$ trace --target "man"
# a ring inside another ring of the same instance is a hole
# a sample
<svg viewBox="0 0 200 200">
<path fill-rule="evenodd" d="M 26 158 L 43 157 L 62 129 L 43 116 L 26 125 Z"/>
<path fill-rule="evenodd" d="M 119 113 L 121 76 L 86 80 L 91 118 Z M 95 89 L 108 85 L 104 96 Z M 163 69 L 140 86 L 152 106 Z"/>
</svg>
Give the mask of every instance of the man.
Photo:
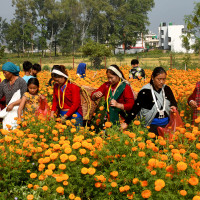
<svg viewBox="0 0 200 200">
<path fill-rule="evenodd" d="M 137 59 L 133 59 L 131 62 L 131 66 L 133 67 L 129 72 L 129 79 L 131 78 L 141 80 L 141 79 L 145 79 L 145 71 L 141 68 L 139 66 L 139 61 Z"/>
</svg>

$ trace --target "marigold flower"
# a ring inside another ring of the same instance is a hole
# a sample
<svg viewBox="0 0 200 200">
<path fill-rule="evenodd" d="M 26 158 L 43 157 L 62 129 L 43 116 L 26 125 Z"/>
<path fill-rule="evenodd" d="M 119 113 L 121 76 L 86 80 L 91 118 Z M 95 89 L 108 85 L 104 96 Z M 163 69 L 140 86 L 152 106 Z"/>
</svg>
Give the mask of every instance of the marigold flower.
<svg viewBox="0 0 200 200">
<path fill-rule="evenodd" d="M 56 168 L 55 164 L 52 163 L 48 165 L 48 169 L 50 170 L 54 170 Z"/>
<path fill-rule="evenodd" d="M 95 168 L 88 168 L 88 174 L 93 175 L 95 174 L 96 170 Z"/>
<path fill-rule="evenodd" d="M 83 174 L 87 174 L 88 173 L 88 169 L 84 167 L 81 169 L 81 173 Z"/>
<path fill-rule="evenodd" d="M 48 189 L 48 187 L 46 186 L 44 186 L 42 187 L 43 191 L 47 191 Z"/>
<path fill-rule="evenodd" d="M 143 198 L 149 198 L 151 195 L 151 191 L 149 190 L 144 190 L 144 192 L 143 190 L 141 194 Z"/>
<path fill-rule="evenodd" d="M 138 178 L 134 178 L 132 181 L 133 184 L 137 184 L 139 181 L 139 179 Z"/>
<path fill-rule="evenodd" d="M 56 190 L 57 193 L 63 194 L 64 192 L 64 188 L 62 187 L 58 187 Z"/>
<path fill-rule="evenodd" d="M 59 164 L 59 169 L 63 170 L 66 169 L 66 165 L 64 164 Z"/>
<path fill-rule="evenodd" d="M 182 156 L 178 153 L 176 153 L 173 155 L 173 159 L 176 161 L 181 161 L 182 160 Z"/>
<path fill-rule="evenodd" d="M 162 189 L 162 187 L 158 185 L 155 186 L 155 191 L 161 191 Z"/>
<path fill-rule="evenodd" d="M 138 120 L 136 120 L 132 123 L 134 123 L 134 125 L 140 125 L 140 121 Z"/>
<path fill-rule="evenodd" d="M 165 187 L 165 182 L 161 179 L 157 179 L 155 182 L 155 186 L 160 186 L 161 188 Z"/>
<path fill-rule="evenodd" d="M 32 195 L 28 195 L 27 198 L 27 200 L 33 200 L 34 198 L 34 196 Z"/>
<path fill-rule="evenodd" d="M 82 158 L 81 162 L 84 164 L 88 164 L 90 160 L 88 159 L 90 158 L 85 157 L 83 158 Z"/>
<path fill-rule="evenodd" d="M 186 196 L 187 195 L 187 191 L 183 190 L 180 190 L 179 192 L 182 196 Z"/>
<path fill-rule="evenodd" d="M 75 197 L 75 199 L 73 200 L 81 200 L 81 198 L 79 197 Z"/>
<path fill-rule="evenodd" d="M 77 157 L 74 155 L 70 155 L 68 159 L 69 159 L 69 161 L 73 162 L 77 160 Z"/>
<path fill-rule="evenodd" d="M 118 172 L 116 171 L 112 171 L 110 174 L 111 176 L 116 177 L 118 176 Z"/>
<path fill-rule="evenodd" d="M 140 157 L 145 157 L 146 153 L 145 155 L 145 152 L 141 151 L 143 152 L 139 152 L 138 155 Z"/>
<path fill-rule="evenodd" d="M 80 149 L 79 152 L 82 156 L 83 155 L 86 153 L 86 150 L 84 149 Z"/>
<path fill-rule="evenodd" d="M 117 183 L 115 182 L 111 182 L 111 187 L 117 187 Z"/>
<path fill-rule="evenodd" d="M 192 200 L 200 200 L 200 196 L 196 195 L 197 196 L 194 196 Z"/>
<path fill-rule="evenodd" d="M 188 182 L 191 183 L 189 184 L 194 186 L 198 184 L 199 183 L 199 179 L 195 177 L 191 177 Z"/>
<path fill-rule="evenodd" d="M 181 171 L 185 171 L 187 168 L 187 164 L 183 162 L 178 162 L 177 165 L 177 169 Z"/>
<path fill-rule="evenodd" d="M 112 126 L 112 123 L 110 122 L 105 122 L 105 127 L 108 128 Z"/>
<path fill-rule="evenodd" d="M 37 175 L 36 173 L 31 173 L 30 176 L 30 178 L 34 179 L 35 177 L 36 179 Z"/>
</svg>

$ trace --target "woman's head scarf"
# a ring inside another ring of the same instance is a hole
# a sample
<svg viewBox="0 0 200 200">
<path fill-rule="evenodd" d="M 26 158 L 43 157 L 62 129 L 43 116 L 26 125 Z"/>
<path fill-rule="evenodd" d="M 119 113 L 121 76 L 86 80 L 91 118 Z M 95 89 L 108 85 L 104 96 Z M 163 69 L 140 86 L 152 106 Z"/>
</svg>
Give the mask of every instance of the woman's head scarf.
<svg viewBox="0 0 200 200">
<path fill-rule="evenodd" d="M 6 62 L 2 67 L 3 72 L 4 71 L 6 71 L 10 72 L 16 76 L 19 76 L 20 69 L 18 65 L 17 67 L 14 63 L 10 62 Z"/>
</svg>

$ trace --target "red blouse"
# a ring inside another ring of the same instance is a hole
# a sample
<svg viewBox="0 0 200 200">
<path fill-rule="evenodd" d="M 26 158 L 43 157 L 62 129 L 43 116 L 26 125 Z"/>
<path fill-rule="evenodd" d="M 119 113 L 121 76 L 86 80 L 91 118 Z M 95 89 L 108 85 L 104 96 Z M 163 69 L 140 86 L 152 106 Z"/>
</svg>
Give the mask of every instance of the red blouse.
<svg viewBox="0 0 200 200">
<path fill-rule="evenodd" d="M 69 109 L 68 113 L 67 111 L 67 116 L 69 117 L 77 111 L 82 115 L 81 99 L 80 94 L 80 88 L 76 85 L 72 83 L 68 82 L 67 87 L 65 91 L 64 101 L 64 105 L 62 109 Z M 50 110 L 55 111 L 57 111 L 56 110 L 61 108 L 59 108 L 58 91 L 58 84 L 55 84 L 54 87 L 53 96 L 52 109 Z M 62 103 L 63 97 L 63 93 L 61 89 L 60 90 L 60 104 L 63 105 L 63 101 Z"/>
<path fill-rule="evenodd" d="M 124 110 L 129 111 L 130 111 L 134 104 L 134 98 L 132 90 L 130 86 L 128 85 L 126 85 L 124 90 L 117 100 L 118 103 L 122 103 L 124 106 Z M 100 86 L 97 90 L 92 93 L 91 96 L 92 98 L 92 95 L 96 92 L 101 91 L 104 97 L 105 97 L 105 101 L 107 99 L 107 95 L 109 90 L 110 84 L 109 82 L 105 82 L 104 84 Z M 114 90 L 117 86 L 117 84 L 111 87 L 112 92 L 113 90 L 114 92 Z"/>
<path fill-rule="evenodd" d="M 192 100 L 196 101 L 195 100 L 197 93 L 197 88 L 195 88 L 193 92 L 189 97 L 187 103 L 188 101 L 188 105 L 191 100 Z"/>
</svg>

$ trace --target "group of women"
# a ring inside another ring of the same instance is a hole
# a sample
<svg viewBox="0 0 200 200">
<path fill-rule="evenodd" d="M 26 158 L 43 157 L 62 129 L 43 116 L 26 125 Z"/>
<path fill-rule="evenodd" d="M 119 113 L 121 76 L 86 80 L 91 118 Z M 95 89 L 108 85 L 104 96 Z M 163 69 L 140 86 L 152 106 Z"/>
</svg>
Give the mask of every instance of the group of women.
<svg viewBox="0 0 200 200">
<path fill-rule="evenodd" d="M 145 126 L 150 126 L 149 131 L 153 132 L 158 135 L 157 127 L 164 127 L 168 124 L 169 120 L 170 112 L 174 112 L 177 108 L 177 104 L 172 91 L 169 86 L 165 85 L 166 78 L 167 74 L 165 70 L 161 67 L 156 67 L 153 72 L 151 77 L 151 81 L 141 89 L 135 102 L 134 98 L 134 94 L 132 89 L 128 81 L 124 77 L 122 72 L 117 65 L 112 65 L 107 68 L 106 73 L 108 81 L 106 82 L 91 94 L 91 100 L 95 101 L 104 96 L 105 100 L 106 114 L 105 119 L 116 125 L 119 121 L 120 116 L 126 121 L 120 125 L 123 129 L 127 128 L 133 119 L 138 115 L 140 115 L 141 119 L 144 118 Z M 83 125 L 83 115 L 81 107 L 80 89 L 77 85 L 73 83 L 68 79 L 68 75 L 64 67 L 65 66 L 58 66 L 57 68 L 52 70 L 52 77 L 55 83 L 54 86 L 53 98 L 53 102 L 51 116 L 53 117 L 57 109 L 60 114 L 68 119 L 75 118 L 77 123 L 75 125 Z"/>
<path fill-rule="evenodd" d="M 158 135 L 157 127 L 164 127 L 169 123 L 170 112 L 174 112 L 177 108 L 177 103 L 170 87 L 165 84 L 167 73 L 162 67 L 156 67 L 153 71 L 150 82 L 144 86 L 142 88 L 138 94 L 137 98 L 135 101 L 133 90 L 121 71 L 117 65 L 112 65 L 107 68 L 106 73 L 108 81 L 106 82 L 91 94 L 91 100 L 95 101 L 104 96 L 105 100 L 106 114 L 105 119 L 115 124 L 119 123 L 120 116 L 124 119 L 124 123 L 121 124 L 121 128 L 126 129 L 133 119 L 137 116 L 144 120 L 144 125 L 150 127 L 149 131 Z M 60 65 L 57 65 L 52 68 L 51 76 L 54 81 L 53 100 L 51 112 L 51 117 L 54 118 L 56 113 L 64 118 L 69 119 L 75 118 L 76 126 L 83 126 L 83 114 L 81 105 L 80 88 L 79 86 L 69 80 L 68 74 L 64 66 Z M 13 94 L 17 89 L 21 89 L 21 95 L 27 91 L 27 87 L 22 78 L 19 77 L 19 69 L 13 64 L 7 63 L 2 66 L 3 73 L 6 79 L 0 84 L 0 98 L 5 95 L 6 99 L 6 103 L 8 103 Z M 20 100 L 7 107 L 7 111 L 12 110 L 13 106 L 20 104 Z"/>
</svg>

